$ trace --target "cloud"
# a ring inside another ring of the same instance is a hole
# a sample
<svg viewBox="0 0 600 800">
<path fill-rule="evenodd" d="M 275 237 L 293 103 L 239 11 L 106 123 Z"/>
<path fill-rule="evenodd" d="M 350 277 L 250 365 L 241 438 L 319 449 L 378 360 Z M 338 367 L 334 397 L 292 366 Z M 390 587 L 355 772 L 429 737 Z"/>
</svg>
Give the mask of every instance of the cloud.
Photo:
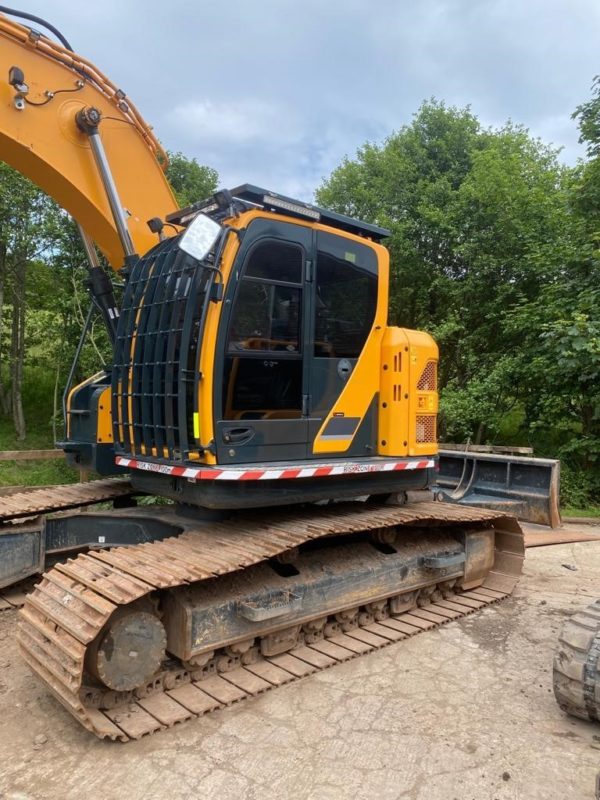
<svg viewBox="0 0 600 800">
<path fill-rule="evenodd" d="M 220 5 L 171 0 L 168 10 L 160 0 L 113 0 L 86 4 L 81 13 L 73 14 L 72 0 L 29 0 L 28 10 L 50 18 L 77 47 L 128 92 L 168 149 L 178 150 L 218 169 L 224 186 L 251 180 L 270 189 L 309 198 L 324 176 L 366 141 L 379 141 L 408 122 L 423 100 L 434 96 L 450 105 L 469 106 L 484 124 L 502 125 L 509 118 L 557 147 L 564 147 L 560 158 L 571 164 L 583 153 L 571 115 L 576 106 L 589 97 L 592 78 L 599 71 L 600 7 L 595 0 L 442 0 L 379 0 L 375 5 L 362 0 L 304 0 L 300 3 L 265 0 L 252 4 L 239 0 Z"/>
<path fill-rule="evenodd" d="M 206 99 L 192 99 L 177 105 L 168 115 L 173 126 L 185 132 L 187 138 L 201 144 L 211 144 L 218 143 L 224 147 L 241 146 L 270 139 L 275 135 L 279 141 L 289 143 L 299 140 L 298 128 L 294 125 L 289 109 L 257 99 L 246 98 L 235 101 L 226 101 Z"/>
</svg>

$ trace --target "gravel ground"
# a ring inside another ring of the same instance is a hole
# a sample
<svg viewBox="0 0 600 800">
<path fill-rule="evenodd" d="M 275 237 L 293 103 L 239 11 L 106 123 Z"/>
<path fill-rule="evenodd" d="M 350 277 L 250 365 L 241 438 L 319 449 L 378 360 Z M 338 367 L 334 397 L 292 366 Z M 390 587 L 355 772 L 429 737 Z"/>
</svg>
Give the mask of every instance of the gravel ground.
<svg viewBox="0 0 600 800">
<path fill-rule="evenodd" d="M 524 576 L 513 599 L 466 619 L 426 633 L 203 718 L 143 740 L 125 745 L 98 741 L 80 727 L 44 689 L 19 658 L 14 641 L 16 613 L 0 612 L 0 800 L 24 800 L 97 798 L 101 800 L 185 800 L 202 797 L 224 800 L 339 800 L 396 800 L 584 800 L 595 797 L 594 784 L 600 765 L 600 727 L 568 718 L 557 708 L 550 688 L 553 648 L 564 617 L 599 596 L 600 541 L 529 549 Z"/>
</svg>

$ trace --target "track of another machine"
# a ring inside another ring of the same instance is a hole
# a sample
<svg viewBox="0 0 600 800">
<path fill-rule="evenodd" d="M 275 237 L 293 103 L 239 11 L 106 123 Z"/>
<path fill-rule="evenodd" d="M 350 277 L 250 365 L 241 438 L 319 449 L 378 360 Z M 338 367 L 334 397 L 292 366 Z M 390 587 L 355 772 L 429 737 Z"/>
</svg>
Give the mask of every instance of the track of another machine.
<svg viewBox="0 0 600 800">
<path fill-rule="evenodd" d="M 463 616 L 510 595 L 518 579 L 523 558 L 523 536 L 514 519 L 489 512 L 432 503 L 421 503 L 410 506 L 375 508 L 360 504 L 282 512 L 213 524 L 161 542 L 87 553 L 49 570 L 27 599 L 21 614 L 19 641 L 24 658 L 63 704 L 83 726 L 101 738 L 129 741 L 354 657 Z M 457 529 L 461 526 L 488 527 L 495 537 L 495 563 L 479 587 L 467 591 L 453 590 L 443 584 L 431 586 L 404 613 L 396 613 L 390 600 L 350 609 L 313 625 L 304 623 L 294 645 L 286 652 L 269 656 L 261 648 L 260 634 L 249 648 L 223 647 L 190 665 L 174 659 L 165 660 L 150 681 L 132 691 L 113 691 L 90 678 L 86 660 L 108 623 L 121 608 L 146 602 L 157 593 L 241 570 L 290 551 L 307 542 L 334 536 L 376 535 L 384 542 L 386 532 L 431 529 Z"/>
<path fill-rule="evenodd" d="M 585 720 L 600 721 L 600 600 L 596 600 L 586 608 L 578 612 L 567 620 L 559 637 L 559 643 L 554 657 L 553 682 L 555 696 L 559 705 L 565 712 Z"/>
<path fill-rule="evenodd" d="M 63 510 L 67 510 L 128 496 L 134 492 L 128 479 L 111 478 L 76 484 L 59 485 L 47 487 L 31 488 L 8 495 L 0 497 L 0 524 L 20 519 Z"/>
</svg>

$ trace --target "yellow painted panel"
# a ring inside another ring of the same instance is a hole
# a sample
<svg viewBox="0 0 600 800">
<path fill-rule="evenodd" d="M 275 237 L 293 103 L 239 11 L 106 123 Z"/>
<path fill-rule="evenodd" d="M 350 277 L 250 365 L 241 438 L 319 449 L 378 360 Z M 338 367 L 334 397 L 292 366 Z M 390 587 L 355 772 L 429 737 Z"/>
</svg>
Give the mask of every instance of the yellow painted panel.
<svg viewBox="0 0 600 800">
<path fill-rule="evenodd" d="M 113 443 L 113 437 L 111 403 L 111 387 L 106 387 L 99 397 L 97 412 L 97 433 L 96 438 L 98 443 Z"/>
<path fill-rule="evenodd" d="M 387 327 L 384 334 L 381 353 L 380 391 L 378 417 L 378 455 L 401 457 L 408 454 L 409 440 L 409 399 L 410 353 L 409 338 L 405 329 L 394 327 Z"/>
<path fill-rule="evenodd" d="M 210 302 L 208 307 L 198 367 L 202 377 L 199 382 L 198 401 L 198 407 L 194 412 L 194 434 L 199 440 L 201 445 L 205 447 L 214 439 L 214 387 L 215 383 L 214 374 L 218 331 L 221 314 L 224 306 L 224 302 L 214 303 Z M 223 278 L 225 291 L 231 276 L 233 264 L 239 248 L 239 238 L 235 235 L 230 235 L 223 254 L 220 266 Z M 228 226 L 239 228 L 245 228 L 256 215 L 255 211 L 227 221 Z M 205 450 L 200 457 L 200 461 L 206 464 L 216 464 L 216 457 L 211 453 Z"/>
<path fill-rule="evenodd" d="M 32 40 L 28 29 L 0 15 L 0 151 L 3 160 L 31 180 L 72 215 L 97 244 L 115 269 L 123 266 L 123 252 L 102 184 L 95 165 L 87 137 L 77 129 L 75 114 L 85 106 L 98 108 L 103 117 L 99 130 L 122 204 L 128 213 L 128 227 L 137 251 L 142 255 L 158 241 L 145 222 L 152 217 L 162 217 L 177 209 L 177 204 L 165 177 L 159 160 L 167 164 L 164 151 L 129 98 L 124 101 L 115 85 L 87 60 L 44 38 Z M 14 107 L 15 91 L 7 82 L 8 71 L 14 64 L 22 69 L 29 88 L 28 101 L 44 105 L 25 105 L 22 111 Z M 77 68 L 84 69 L 90 77 L 78 88 L 81 75 Z M 47 103 L 47 90 L 56 94 Z"/>
<path fill-rule="evenodd" d="M 409 398 L 409 432 L 408 436 L 409 446 L 408 455 L 413 456 L 435 455 L 438 451 L 437 440 L 437 415 L 438 411 L 437 368 L 439 355 L 437 345 L 431 336 L 425 332 L 406 330 L 409 343 L 410 369 Z"/>
</svg>

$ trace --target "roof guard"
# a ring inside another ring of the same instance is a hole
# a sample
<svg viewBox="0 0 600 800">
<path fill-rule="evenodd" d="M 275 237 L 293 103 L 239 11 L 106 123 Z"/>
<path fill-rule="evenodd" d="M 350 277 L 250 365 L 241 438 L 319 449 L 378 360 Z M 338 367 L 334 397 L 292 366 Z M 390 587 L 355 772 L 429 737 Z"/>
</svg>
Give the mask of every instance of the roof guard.
<svg viewBox="0 0 600 800">
<path fill-rule="evenodd" d="M 166 222 L 185 226 L 200 212 L 216 218 L 225 218 L 233 213 L 259 207 L 276 213 L 312 220 L 378 242 L 391 235 L 390 230 L 298 200 L 249 184 L 245 184 L 228 191 L 222 190 L 203 200 L 168 215 Z"/>
</svg>

